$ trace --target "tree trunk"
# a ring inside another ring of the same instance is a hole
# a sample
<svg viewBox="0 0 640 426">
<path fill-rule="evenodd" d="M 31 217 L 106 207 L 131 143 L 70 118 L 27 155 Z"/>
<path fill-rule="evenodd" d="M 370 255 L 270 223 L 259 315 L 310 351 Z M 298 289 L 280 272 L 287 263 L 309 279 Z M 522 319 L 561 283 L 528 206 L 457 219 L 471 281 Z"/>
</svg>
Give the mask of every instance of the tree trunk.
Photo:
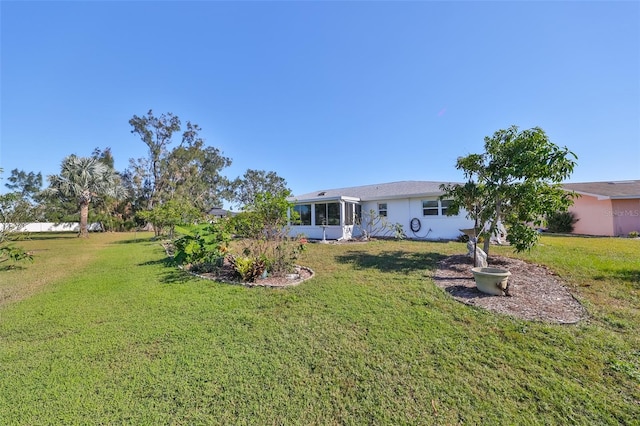
<svg viewBox="0 0 640 426">
<path fill-rule="evenodd" d="M 484 239 L 483 246 L 483 250 L 487 255 L 489 254 L 490 244 L 491 234 L 492 236 L 492 231 L 489 231 L 489 233 L 485 234 Z M 490 229 L 493 229 L 494 224 L 492 223 L 490 227 Z"/>
<path fill-rule="evenodd" d="M 501 211 L 501 206 L 502 202 L 501 198 L 496 198 L 496 203 L 495 216 L 492 222 L 488 233 L 485 237 L 483 248 L 483 250 L 488 256 L 489 253 L 491 238 L 498 227 L 498 222 L 500 221 L 502 212 Z"/>
<path fill-rule="evenodd" d="M 83 202 L 80 205 L 80 232 L 79 237 L 84 238 L 88 238 L 88 219 L 89 203 Z"/>
</svg>

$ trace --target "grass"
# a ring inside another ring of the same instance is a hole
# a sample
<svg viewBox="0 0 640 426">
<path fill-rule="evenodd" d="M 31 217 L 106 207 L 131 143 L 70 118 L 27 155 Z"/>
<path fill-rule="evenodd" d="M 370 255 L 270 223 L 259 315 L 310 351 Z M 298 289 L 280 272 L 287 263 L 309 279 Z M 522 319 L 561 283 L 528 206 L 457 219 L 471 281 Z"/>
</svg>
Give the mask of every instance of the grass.
<svg viewBox="0 0 640 426">
<path fill-rule="evenodd" d="M 232 286 L 196 279 L 169 267 L 161 247 L 145 234 L 95 234 L 87 241 L 62 236 L 23 243 L 37 254 L 35 262 L 19 269 L 0 272 L 0 288 L 7 297 L 0 304 L 0 419 L 2 424 L 564 424 L 637 424 L 640 417 L 640 324 L 638 314 L 640 245 L 637 240 L 544 237 L 542 245 L 523 257 L 550 266 L 568 282 L 573 292 L 588 308 L 592 318 L 576 326 L 564 326 L 522 321 L 459 304 L 434 285 L 430 277 L 437 261 L 449 254 L 466 252 L 463 243 L 383 242 L 365 244 L 311 245 L 300 262 L 316 271 L 316 278 L 297 287 L 281 290 Z M 502 247 L 494 252 L 512 254 Z"/>
</svg>

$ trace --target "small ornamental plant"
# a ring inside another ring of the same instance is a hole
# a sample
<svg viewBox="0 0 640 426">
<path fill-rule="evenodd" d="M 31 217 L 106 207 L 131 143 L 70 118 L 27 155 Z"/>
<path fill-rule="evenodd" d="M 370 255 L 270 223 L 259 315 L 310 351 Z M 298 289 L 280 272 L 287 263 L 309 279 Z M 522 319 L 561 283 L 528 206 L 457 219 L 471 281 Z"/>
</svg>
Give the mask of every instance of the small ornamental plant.
<svg viewBox="0 0 640 426">
<path fill-rule="evenodd" d="M 229 255 L 228 258 L 235 271 L 237 276 L 244 282 L 253 283 L 263 276 L 264 276 L 267 268 L 267 263 L 266 259 L 258 257 L 239 256 Z"/>
</svg>

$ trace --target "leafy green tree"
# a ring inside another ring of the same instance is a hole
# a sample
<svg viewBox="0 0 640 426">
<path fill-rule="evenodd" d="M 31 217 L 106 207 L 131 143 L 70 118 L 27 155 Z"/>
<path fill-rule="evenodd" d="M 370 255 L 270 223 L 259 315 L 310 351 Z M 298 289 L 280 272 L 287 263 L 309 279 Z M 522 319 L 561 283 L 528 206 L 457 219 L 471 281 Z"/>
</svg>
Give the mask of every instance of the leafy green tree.
<svg viewBox="0 0 640 426">
<path fill-rule="evenodd" d="M 134 116 L 129 122 L 133 128 L 132 133 L 138 134 L 149 149 L 148 158 L 131 159 L 129 167 L 123 175 L 123 181 L 133 194 L 132 209 L 139 211 L 143 209 L 150 210 L 173 199 L 182 204 L 190 204 L 204 212 L 221 204 L 222 199 L 229 199 L 229 180 L 221 175 L 221 171 L 231 164 L 231 160 L 223 155 L 217 148 L 206 146 L 204 139 L 200 137 L 201 127 L 188 121 L 183 128 L 178 117 L 170 113 L 156 117 L 151 110 L 143 117 Z M 177 139 L 182 131 L 177 147 L 171 148 L 171 144 Z"/>
<path fill-rule="evenodd" d="M 5 185 L 11 192 L 12 208 L 25 222 L 41 220 L 43 210 L 40 205 L 42 198 L 40 194 L 42 183 L 42 177 L 41 173 L 27 172 L 17 169 L 13 169 L 7 183 Z"/>
<path fill-rule="evenodd" d="M 162 162 L 163 175 L 162 184 L 164 198 L 186 200 L 204 212 L 211 210 L 215 206 L 221 205 L 222 198 L 227 198 L 228 179 L 220 174 L 222 170 L 231 165 L 231 160 L 222 155 L 221 151 L 214 147 L 205 146 L 204 140 L 199 135 L 200 127 L 188 121 L 180 144 L 168 153 L 167 157 Z"/>
<path fill-rule="evenodd" d="M 13 192 L 20 194 L 21 197 L 31 202 L 35 202 L 38 193 L 40 192 L 43 180 L 42 179 L 42 175 L 39 171 L 37 174 L 33 172 L 28 173 L 22 170 L 14 169 L 11 171 L 11 175 L 7 180 L 9 181 L 4 185 Z"/>
<path fill-rule="evenodd" d="M 286 199 L 290 194 L 289 190 L 281 193 L 275 193 L 267 192 L 255 194 L 253 202 L 245 206 L 245 212 L 250 218 L 250 223 L 247 227 L 248 237 L 256 239 L 276 239 L 288 234 L 287 226 L 289 221 L 288 213 L 293 210 L 293 204 Z"/>
<path fill-rule="evenodd" d="M 517 126 L 512 126 L 505 130 L 498 130 L 490 137 L 485 137 L 485 152 L 458 158 L 456 168 L 463 171 L 468 183 L 464 185 L 445 185 L 441 187 L 445 193 L 442 198 L 452 198 L 453 202 L 448 209 L 448 215 L 458 214 L 461 208 L 466 209 L 468 215 L 476 220 L 476 226 L 481 225 L 484 238 L 484 251 L 488 254 L 491 235 L 497 233 L 500 222 L 507 228 L 507 240 L 518 252 L 530 249 L 537 243 L 539 236 L 536 228 L 543 224 L 545 217 L 558 211 L 565 211 L 571 205 L 574 194 L 564 190 L 560 183 L 570 176 L 575 166 L 576 155 L 567 148 L 558 146 L 552 143 L 540 127 L 519 131 Z"/>
<path fill-rule="evenodd" d="M 122 198 L 125 194 L 124 188 L 120 185 L 116 172 L 95 158 L 89 157 L 79 157 L 75 155 L 70 155 L 64 159 L 61 165 L 61 174 L 48 176 L 49 184 L 47 191 L 63 200 L 75 200 L 80 207 L 80 232 L 79 236 L 84 238 L 88 237 L 88 216 L 90 203 L 99 197 L 110 196 L 116 198 Z"/>
<path fill-rule="evenodd" d="M 136 226 L 135 219 L 135 213 L 132 208 L 130 193 L 126 190 L 126 196 L 122 198 L 117 198 L 107 195 L 94 200 L 93 207 L 89 214 L 89 221 L 93 223 L 98 221 L 104 231 L 124 231 L 132 229 Z M 115 160 L 110 148 L 108 147 L 103 150 L 96 147 L 92 153 L 91 157 L 102 163 L 111 169 L 114 169 Z M 119 186 L 124 187 L 122 176 L 118 173 L 116 177 Z"/>
<path fill-rule="evenodd" d="M 232 183 L 234 200 L 242 207 L 252 205 L 255 201 L 257 195 L 267 193 L 278 195 L 290 192 L 285 179 L 279 176 L 274 171 L 270 171 L 247 169 L 242 178 L 238 178 Z"/>
<path fill-rule="evenodd" d="M 97 159 L 108 167 L 115 169 L 115 160 L 111 151 L 110 147 L 105 148 L 104 150 L 96 147 L 92 153 L 91 157 Z"/>
<path fill-rule="evenodd" d="M 16 191 L 8 194 L 0 194 L 0 265 L 8 261 L 15 263 L 16 262 L 33 259 L 33 255 L 15 244 L 15 241 L 19 239 L 21 234 L 19 232 L 24 224 L 28 219 L 29 211 L 29 203 L 25 199 L 20 191 Z M 0 169 L 0 176 L 2 173 L 2 169 Z"/>
<path fill-rule="evenodd" d="M 139 176 L 142 184 L 140 188 L 144 191 L 143 197 L 147 199 L 147 208 L 152 209 L 159 198 L 162 187 L 162 173 L 161 162 L 163 158 L 167 153 L 167 150 L 172 141 L 173 133 L 180 131 L 180 122 L 179 118 L 171 113 L 163 114 L 158 117 L 154 115 L 152 110 L 149 110 L 146 116 L 141 117 L 134 115 L 128 122 L 133 128 L 131 132 L 138 135 L 148 148 L 148 159 L 139 159 L 135 168 L 136 172 Z"/>
<path fill-rule="evenodd" d="M 158 237 L 162 235 L 166 232 L 170 238 L 173 238 L 176 225 L 192 223 L 202 217 L 201 212 L 191 204 L 186 202 L 180 202 L 176 200 L 172 200 L 165 203 L 157 205 L 152 209 L 139 212 L 138 215 L 141 219 L 154 224 L 154 228 L 155 236 Z"/>
</svg>

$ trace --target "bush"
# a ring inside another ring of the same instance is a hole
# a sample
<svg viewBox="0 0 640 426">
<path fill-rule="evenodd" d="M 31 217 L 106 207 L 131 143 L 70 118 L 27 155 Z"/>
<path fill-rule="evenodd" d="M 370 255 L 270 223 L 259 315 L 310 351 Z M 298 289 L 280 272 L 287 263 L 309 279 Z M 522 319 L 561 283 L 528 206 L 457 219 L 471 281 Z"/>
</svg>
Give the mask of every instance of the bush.
<svg viewBox="0 0 640 426">
<path fill-rule="evenodd" d="M 640 234 L 638 231 L 631 231 L 630 233 L 629 231 L 628 237 L 631 238 L 638 238 Z"/>
<path fill-rule="evenodd" d="M 239 243 L 243 257 L 235 257 L 234 267 L 239 275 L 257 279 L 265 269 L 272 275 L 279 276 L 291 272 L 299 255 L 305 248 L 306 239 L 302 235 L 295 238 L 288 237 L 289 232 L 288 221 L 296 219 L 292 207 L 294 206 L 286 198 L 288 194 L 280 194 L 258 193 L 251 205 L 247 206 L 245 211 L 237 215 L 232 219 L 233 229 L 236 235 L 243 238 Z M 259 270 L 264 264 L 264 269 Z"/>
<path fill-rule="evenodd" d="M 236 256 L 230 255 L 229 260 L 237 274 L 243 282 L 254 282 L 263 275 L 267 268 L 266 260 L 264 258 L 256 257 Z"/>
<path fill-rule="evenodd" d="M 17 193 L 0 195 L 0 264 L 8 261 L 14 263 L 33 260 L 32 254 L 15 245 L 14 241 L 18 240 L 21 236 L 20 229 L 23 223 L 27 221 L 26 210 L 23 208 L 24 204 Z"/>
<path fill-rule="evenodd" d="M 26 261 L 33 261 L 33 255 L 21 248 L 12 244 L 0 240 L 0 264 L 8 261 L 14 262 Z"/>
<path fill-rule="evenodd" d="M 267 251 L 267 256 L 269 256 L 268 269 L 274 275 L 278 276 L 293 272 L 295 266 L 295 262 L 306 247 L 306 239 L 299 237 L 295 239 L 284 239 L 273 243 L 270 251 Z"/>
<path fill-rule="evenodd" d="M 578 220 L 573 212 L 565 211 L 563 212 L 557 212 L 547 217 L 547 227 L 549 232 L 556 233 L 569 233 L 573 232 L 575 224 Z"/>
<path fill-rule="evenodd" d="M 202 265 L 197 268 L 210 269 L 217 266 L 222 266 L 226 254 L 228 250 L 228 244 L 230 240 L 230 233 L 227 231 L 228 227 L 228 222 L 224 219 L 220 219 L 210 224 L 191 228 L 183 228 L 188 234 L 177 239 L 174 243 L 175 249 L 174 260 L 179 264 Z"/>
</svg>

